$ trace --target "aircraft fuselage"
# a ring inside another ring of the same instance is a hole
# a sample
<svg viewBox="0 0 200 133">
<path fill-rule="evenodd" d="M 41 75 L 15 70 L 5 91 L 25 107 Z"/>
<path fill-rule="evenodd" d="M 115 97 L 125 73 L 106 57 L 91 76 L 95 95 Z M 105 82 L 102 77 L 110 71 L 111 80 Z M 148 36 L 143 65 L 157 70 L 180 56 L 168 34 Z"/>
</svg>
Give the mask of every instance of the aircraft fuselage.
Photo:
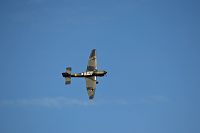
<svg viewBox="0 0 200 133">
<path fill-rule="evenodd" d="M 62 76 L 65 77 L 88 77 L 97 76 L 101 77 L 105 75 L 107 72 L 105 71 L 101 71 L 97 70 L 99 71 L 88 71 L 80 73 L 77 73 L 69 74 L 65 72 L 66 73 L 62 73 Z"/>
</svg>

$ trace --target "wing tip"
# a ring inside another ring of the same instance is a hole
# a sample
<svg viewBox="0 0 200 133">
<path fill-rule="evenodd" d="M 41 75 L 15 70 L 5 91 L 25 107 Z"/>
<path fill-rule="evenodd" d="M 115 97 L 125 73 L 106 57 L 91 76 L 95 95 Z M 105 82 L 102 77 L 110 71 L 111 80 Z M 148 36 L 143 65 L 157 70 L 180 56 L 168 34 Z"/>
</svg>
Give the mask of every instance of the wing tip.
<svg viewBox="0 0 200 133">
<path fill-rule="evenodd" d="M 94 49 L 91 51 L 90 58 L 91 58 L 95 56 L 96 56 L 96 49 Z"/>
</svg>

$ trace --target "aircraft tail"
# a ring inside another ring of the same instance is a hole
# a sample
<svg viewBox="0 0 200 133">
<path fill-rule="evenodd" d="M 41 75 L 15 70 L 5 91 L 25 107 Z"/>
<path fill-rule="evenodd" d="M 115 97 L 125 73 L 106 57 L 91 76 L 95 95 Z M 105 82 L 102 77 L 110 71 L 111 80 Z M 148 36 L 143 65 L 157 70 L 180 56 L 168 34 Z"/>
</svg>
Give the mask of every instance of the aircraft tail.
<svg viewBox="0 0 200 133">
<path fill-rule="evenodd" d="M 65 84 L 71 84 L 71 67 L 67 67 L 66 70 L 66 72 L 61 74 L 63 75 L 64 78 L 65 76 Z"/>
<path fill-rule="evenodd" d="M 71 74 L 71 67 L 67 67 L 66 70 L 66 74 L 67 72 L 70 76 Z"/>
<path fill-rule="evenodd" d="M 67 84 L 71 84 L 71 77 L 65 77 L 65 82 L 66 86 Z"/>
</svg>

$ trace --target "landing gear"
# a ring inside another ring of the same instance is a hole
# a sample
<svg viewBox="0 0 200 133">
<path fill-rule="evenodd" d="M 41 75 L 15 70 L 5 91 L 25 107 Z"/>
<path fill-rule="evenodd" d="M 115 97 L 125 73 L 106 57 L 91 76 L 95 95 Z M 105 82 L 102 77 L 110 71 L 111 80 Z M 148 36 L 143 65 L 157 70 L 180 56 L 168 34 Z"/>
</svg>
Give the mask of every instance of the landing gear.
<svg viewBox="0 0 200 133">
<path fill-rule="evenodd" d="M 96 85 L 97 84 L 100 82 L 96 81 Z"/>
</svg>

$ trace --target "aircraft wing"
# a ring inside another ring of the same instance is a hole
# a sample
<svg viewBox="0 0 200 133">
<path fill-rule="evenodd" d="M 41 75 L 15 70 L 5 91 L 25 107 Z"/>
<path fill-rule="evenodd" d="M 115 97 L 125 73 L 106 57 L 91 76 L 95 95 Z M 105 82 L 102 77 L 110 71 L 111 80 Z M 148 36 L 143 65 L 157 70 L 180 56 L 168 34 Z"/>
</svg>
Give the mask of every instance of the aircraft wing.
<svg viewBox="0 0 200 133">
<path fill-rule="evenodd" d="M 96 49 L 93 49 L 89 57 L 87 68 L 87 71 L 95 71 L 93 70 L 97 69 L 97 64 L 96 53 Z"/>
<path fill-rule="evenodd" d="M 84 78 L 86 79 L 86 86 L 89 98 L 89 99 L 93 99 L 95 94 L 96 84 L 96 76 L 91 76 L 93 77 L 88 77 Z"/>
</svg>

